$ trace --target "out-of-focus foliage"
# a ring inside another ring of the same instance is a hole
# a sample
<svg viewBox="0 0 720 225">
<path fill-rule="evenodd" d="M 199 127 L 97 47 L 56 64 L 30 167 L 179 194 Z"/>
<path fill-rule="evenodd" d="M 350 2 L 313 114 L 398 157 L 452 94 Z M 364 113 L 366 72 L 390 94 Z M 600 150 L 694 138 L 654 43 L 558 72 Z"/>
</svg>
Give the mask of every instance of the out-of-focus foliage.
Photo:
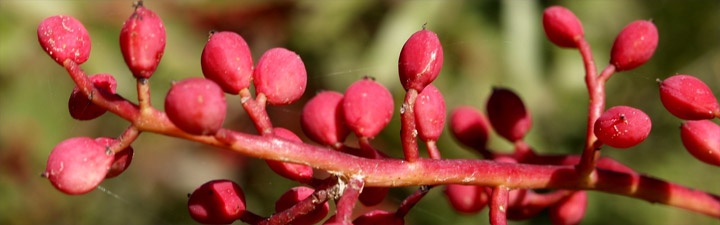
<svg viewBox="0 0 720 225">
<path fill-rule="evenodd" d="M 682 148 L 678 129 L 680 121 L 663 109 L 658 97 L 656 80 L 680 73 L 692 74 L 705 81 L 718 94 L 720 89 L 720 1 L 652 1 L 597 0 L 585 1 L 332 1 L 146 1 L 145 5 L 155 11 L 166 22 L 167 45 L 163 59 L 151 82 L 153 103 L 160 108 L 171 82 L 201 75 L 200 56 L 209 30 L 230 30 L 244 35 L 256 60 L 267 49 L 280 46 L 296 51 L 305 62 L 308 72 L 308 88 L 302 100 L 289 106 L 268 107 L 274 124 L 299 132 L 299 113 L 303 103 L 319 90 L 328 89 L 342 92 L 350 84 L 366 75 L 374 77 L 390 89 L 399 107 L 404 94 L 397 78 L 397 60 L 404 41 L 425 23 L 439 36 L 445 50 L 445 64 L 435 84 L 444 94 L 449 110 L 460 105 L 471 105 L 482 109 L 493 85 L 514 89 L 526 102 L 535 122 L 526 140 L 541 153 L 579 153 L 583 144 L 587 103 L 582 63 L 577 51 L 555 47 L 546 39 L 542 30 L 541 13 L 546 6 L 558 4 L 571 9 L 582 22 L 600 70 L 607 64 L 614 36 L 627 24 L 637 19 L 653 19 L 660 33 L 659 47 L 649 63 L 634 70 L 617 74 L 607 84 L 607 106 L 628 105 L 644 110 L 653 120 L 653 129 L 646 142 L 624 151 L 606 147 L 602 154 L 614 157 L 643 173 L 714 193 L 720 191 L 720 169 L 698 162 Z M 222 178 L 235 180 L 244 188 L 250 210 L 262 215 L 272 214 L 274 200 L 294 184 L 273 174 L 263 162 L 182 140 L 146 133 L 133 144 L 136 154 L 131 167 L 122 176 L 103 182 L 99 189 L 83 196 L 67 196 L 54 189 L 47 180 L 40 178 L 49 152 L 59 141 L 76 136 L 118 136 L 129 124 L 111 113 L 86 123 L 73 120 L 67 110 L 67 100 L 73 84 L 65 72 L 40 49 L 36 35 L 37 24 L 44 18 L 59 14 L 72 15 L 84 23 L 92 38 L 91 58 L 83 66 L 88 73 L 112 73 L 118 81 L 118 93 L 132 100 L 136 99 L 134 80 L 125 66 L 119 49 L 118 36 L 123 22 L 132 12 L 132 1 L 40 1 L 0 0 L 0 173 L 0 224 L 74 224 L 193 223 L 186 210 L 186 195 L 207 180 Z M 588 209 L 583 224 L 696 224 L 719 223 L 712 218 L 664 206 L 619 196 L 590 191 Z M 412 224 L 487 224 L 487 209 L 476 215 L 461 215 L 452 211 L 440 189 L 436 187 L 411 211 L 406 221 Z M 253 133 L 253 127 L 240 105 L 239 97 L 228 96 L 228 116 L 225 127 Z M 397 113 L 390 126 L 372 143 L 390 155 L 401 156 L 398 140 L 399 118 Z M 446 158 L 475 158 L 479 157 L 457 145 L 446 130 L 439 140 L 440 151 Z M 394 188 L 380 208 L 392 210 L 416 188 Z M 491 141 L 492 148 L 507 149 L 511 146 L 495 136 Z M 546 212 L 524 223 L 550 223 Z M 370 209 L 358 205 L 356 214 Z"/>
</svg>

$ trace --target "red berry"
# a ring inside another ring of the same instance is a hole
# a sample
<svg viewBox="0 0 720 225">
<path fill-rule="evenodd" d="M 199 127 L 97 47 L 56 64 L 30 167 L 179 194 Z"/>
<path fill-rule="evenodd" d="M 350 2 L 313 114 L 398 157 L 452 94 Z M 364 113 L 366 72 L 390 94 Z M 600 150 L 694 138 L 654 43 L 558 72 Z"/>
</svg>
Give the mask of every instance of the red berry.
<svg viewBox="0 0 720 225">
<path fill-rule="evenodd" d="M 628 148 L 636 145 L 643 141 L 648 136 L 651 129 L 651 121 L 647 114 L 638 109 L 626 106 L 616 106 L 609 109 L 600 116 L 596 121 L 594 127 L 594 133 L 599 140 L 608 145 L 617 148 Z"/>
<path fill-rule="evenodd" d="M 289 163 L 271 160 L 265 160 L 269 167 L 276 173 L 286 178 L 297 181 L 308 181 L 312 179 L 313 175 L 313 168 L 305 165 Z M 284 139 L 288 140 L 293 142 L 302 143 L 301 139 L 291 131 L 284 128 L 279 127 L 275 127 L 273 130 L 273 134 L 278 137 Z"/>
<path fill-rule="evenodd" d="M 202 52 L 201 61 L 202 70 L 205 77 L 216 82 L 222 87 L 224 91 L 230 94 L 238 94 L 243 88 L 248 88 L 252 79 L 253 69 L 253 60 L 248 45 L 241 36 L 233 32 L 226 31 L 212 33 Z"/>
<path fill-rule="evenodd" d="M 229 180 L 213 180 L 204 184 L 195 190 L 190 196 L 188 203 L 188 209 L 192 218 L 199 223 L 210 224 L 229 224 L 238 219 L 246 210 L 245 196 L 240 186 L 234 182 Z"/>
<path fill-rule="evenodd" d="M 81 92 L 77 86 L 75 86 L 69 98 L 68 106 L 70 114 L 74 119 L 81 120 L 91 120 L 103 115 L 106 111 L 106 109 L 96 105 Z M 115 94 L 117 85 L 115 78 L 110 74 L 98 74 L 89 77 L 93 83 L 95 87 L 107 94 Z"/>
<path fill-rule="evenodd" d="M 584 216 L 586 210 L 587 204 L 587 195 L 586 191 L 576 191 L 569 196 L 559 202 L 555 205 L 551 207 L 549 211 L 551 220 L 555 224 L 559 225 L 574 224 L 579 224 Z"/>
<path fill-rule="evenodd" d="M 720 126 L 708 120 L 696 120 L 694 121 L 685 121 L 681 127 L 681 138 L 684 146 L 694 157 L 703 162 L 720 167 Z"/>
<path fill-rule="evenodd" d="M 446 112 L 444 99 L 440 91 L 436 87 L 431 84 L 429 84 L 419 95 L 416 101 L 414 109 L 418 133 L 420 138 L 424 141 L 434 141 L 438 139 L 442 132 L 445 122 Z"/>
<path fill-rule="evenodd" d="M 112 163 L 114 158 L 113 154 L 107 154 L 105 146 L 101 145 L 93 139 L 86 137 L 76 137 L 65 140 L 57 145 L 51 152 L 47 162 L 47 166 L 43 176 L 47 177 L 56 189 L 67 194 L 74 195 L 84 194 L 91 191 L 103 181 Z"/>
<path fill-rule="evenodd" d="M 155 71 L 163 55 L 166 42 L 166 33 L 164 25 L 160 17 L 152 11 L 144 7 L 141 1 L 131 16 L 125 22 L 120 33 L 119 41 L 122 54 L 125 61 L 128 67 L 136 78 L 149 78 Z"/>
<path fill-rule="evenodd" d="M 405 90 L 414 89 L 420 92 L 437 77 L 442 67 L 443 61 L 443 50 L 437 35 L 431 31 L 424 29 L 413 34 L 404 45 L 401 51 L 398 64 L 400 80 Z"/>
<path fill-rule="evenodd" d="M 265 52 L 258 61 L 257 66 L 253 74 L 256 93 L 262 93 L 267 96 L 267 100 L 270 104 L 277 105 L 285 105 L 290 104 L 300 98 L 304 92 L 307 81 L 307 76 L 304 64 L 299 55 L 293 52 L 283 48 L 274 48 Z"/>
<path fill-rule="evenodd" d="M 481 112 L 469 106 L 463 106 L 454 109 L 451 115 L 450 126 L 452 133 L 457 140 L 464 145 L 476 149 L 485 149 L 489 137 L 490 129 L 488 120 Z"/>
<path fill-rule="evenodd" d="M 487 205 L 488 201 L 488 197 L 484 187 L 473 185 L 447 184 L 445 190 L 445 194 L 449 201 L 451 206 L 457 211 L 463 213 L 470 214 L 474 214 L 480 211 Z"/>
<path fill-rule="evenodd" d="M 720 107 L 715 96 L 710 89 L 704 82 L 697 78 L 689 75 L 676 75 L 668 78 L 660 83 L 660 99 L 667 110 L 674 115 L 679 118 L 687 120 L 694 120 L 711 119 L 720 114 Z"/>
<path fill-rule="evenodd" d="M 128 146 L 128 147 L 124 149 L 118 153 L 114 154 L 113 162 L 105 178 L 111 178 L 115 177 L 119 175 L 123 172 L 131 165 L 132 159 L 134 155 L 134 151 L 132 147 Z M 118 141 L 116 139 L 107 137 L 99 137 L 94 140 L 106 148 Z"/>
<path fill-rule="evenodd" d="M 652 56 L 658 44 L 658 34 L 657 29 L 651 21 L 638 20 L 627 25 L 616 38 L 612 48 L 610 63 L 614 65 L 617 71 L 621 71 L 630 70 L 639 66 L 647 62 Z"/>
<path fill-rule="evenodd" d="M 584 33 L 582 25 L 578 18 L 569 10 L 560 6 L 553 6 L 544 10 L 543 15 L 543 28 L 549 40 L 560 47 L 573 48 L 578 48 L 578 41 L 584 37 Z"/>
<path fill-rule="evenodd" d="M 353 224 L 358 225 L 380 225 L 378 224 L 387 225 L 400 225 L 404 224 L 404 219 L 395 215 L 395 213 L 381 210 L 374 210 L 360 216 L 353 221 Z"/>
<path fill-rule="evenodd" d="M 522 101 L 519 96 L 509 89 L 495 88 L 487 103 L 487 112 L 489 120 L 498 134 L 509 141 L 514 142 L 523 138 L 530 128 L 532 124 L 532 120 Z"/>
<path fill-rule="evenodd" d="M 276 212 L 280 212 L 289 208 L 293 206 L 297 203 L 309 197 L 314 193 L 314 189 L 307 187 L 302 186 L 298 186 L 290 189 L 285 193 L 277 200 L 275 204 L 275 208 Z M 316 207 L 316 209 L 309 213 L 298 217 L 291 221 L 293 225 L 294 224 L 312 224 L 316 223 L 320 221 L 328 214 L 329 210 L 329 205 L 326 201 L 325 203 Z"/>
<path fill-rule="evenodd" d="M 37 30 L 38 40 L 41 46 L 46 53 L 58 63 L 62 66 L 65 59 L 70 59 L 79 65 L 86 62 L 89 57 L 91 46 L 91 41 L 88 32 L 81 22 L 71 16 L 61 15 L 45 18 L 39 25 Z"/>
<path fill-rule="evenodd" d="M 394 109 L 394 104 L 392 96 L 388 90 L 380 84 L 368 78 L 365 78 L 352 84 L 346 91 L 342 103 L 345 122 L 356 135 L 363 137 L 374 137 L 389 123 L 392 117 Z"/>
<path fill-rule="evenodd" d="M 361 192 L 359 196 L 359 199 L 362 204 L 366 206 L 374 206 L 380 204 L 386 197 L 389 191 L 389 188 L 385 187 L 364 187 Z"/>
<path fill-rule="evenodd" d="M 198 135 L 204 135 L 213 134 L 220 129 L 224 121 L 226 114 L 226 103 L 224 94 L 220 87 L 213 81 L 202 78 L 188 78 L 173 85 L 166 96 L 165 103 L 165 108 L 168 118 L 179 128 L 188 133 Z"/>
<path fill-rule="evenodd" d="M 342 107 L 343 94 L 332 91 L 324 91 L 319 93 L 304 105 L 301 115 L 301 127 L 305 134 L 311 139 L 321 144 L 331 146 L 336 146 L 344 141 L 350 131 L 344 122 Z"/>
</svg>

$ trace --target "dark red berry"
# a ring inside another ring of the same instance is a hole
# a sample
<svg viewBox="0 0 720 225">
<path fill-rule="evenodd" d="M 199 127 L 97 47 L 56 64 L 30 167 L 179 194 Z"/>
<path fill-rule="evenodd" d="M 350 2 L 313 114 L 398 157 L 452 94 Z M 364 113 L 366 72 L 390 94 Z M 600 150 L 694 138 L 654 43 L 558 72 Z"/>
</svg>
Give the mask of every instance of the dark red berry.
<svg viewBox="0 0 720 225">
<path fill-rule="evenodd" d="M 291 207 L 297 203 L 311 196 L 315 190 L 311 188 L 302 186 L 298 186 L 290 189 L 285 193 L 277 200 L 275 204 L 275 208 L 276 212 L 281 212 Z M 309 213 L 298 217 L 291 221 L 292 224 L 312 224 L 316 223 L 320 221 L 328 215 L 329 209 L 329 205 L 326 201 L 325 203 L 317 206 L 316 209 Z"/>
<path fill-rule="evenodd" d="M 617 71 L 621 71 L 630 70 L 639 66 L 647 62 L 652 56 L 658 44 L 658 34 L 656 26 L 650 21 L 639 20 L 631 23 L 624 28 L 616 38 L 612 48 L 610 63 L 614 65 Z"/>
<path fill-rule="evenodd" d="M 552 6 L 544 10 L 543 15 L 543 28 L 549 40 L 560 47 L 573 48 L 578 48 L 578 41 L 584 37 L 584 33 L 582 25 L 578 18 L 569 10 L 560 6 Z"/>
<path fill-rule="evenodd" d="M 311 139 L 321 144 L 329 146 L 336 146 L 342 143 L 350 132 L 344 121 L 342 109 L 342 104 L 343 94 L 332 91 L 324 91 L 319 93 L 304 105 L 301 115 L 301 127 L 305 134 Z"/>
<path fill-rule="evenodd" d="M 485 149 L 489 137 L 490 127 L 488 120 L 481 112 L 469 106 L 462 106 L 454 109 L 451 115 L 450 122 L 450 128 L 454 137 L 463 145 L 476 149 Z"/>
<path fill-rule="evenodd" d="M 584 217 L 587 205 L 587 195 L 586 191 L 576 191 L 550 208 L 550 217 L 553 224 L 562 225 L 568 225 L 579 224 L 582 220 L 583 216 Z"/>
<path fill-rule="evenodd" d="M 102 115 L 106 112 L 105 108 L 96 105 L 75 86 L 71 93 L 68 104 L 68 107 L 71 117 L 78 120 L 92 120 Z M 95 87 L 107 94 L 115 94 L 117 85 L 115 78 L 110 74 L 98 74 L 89 77 L 93 83 Z"/>
<path fill-rule="evenodd" d="M 398 64 L 399 68 L 399 75 L 401 83 L 406 90 L 414 89 L 420 92 L 437 77 L 442 67 L 443 61 L 443 50 L 437 35 L 431 31 L 424 29 L 413 34 L 404 45 L 401 51 Z"/>
<path fill-rule="evenodd" d="M 262 93 L 266 96 L 269 103 L 275 105 L 287 105 L 299 99 L 303 94 L 306 87 L 307 79 L 307 74 L 304 64 L 299 55 L 293 52 L 283 48 L 274 48 L 265 52 L 259 60 L 253 74 L 256 93 Z"/>
<path fill-rule="evenodd" d="M 286 178 L 296 181 L 308 181 L 312 179 L 313 175 L 313 168 L 305 165 L 289 163 L 271 160 L 265 160 L 269 167 L 276 173 Z M 302 143 L 301 139 L 291 131 L 284 128 L 279 127 L 275 127 L 273 130 L 273 134 L 278 137 L 284 139 L 288 140 L 293 142 Z"/>
<path fill-rule="evenodd" d="M 663 80 L 660 84 L 660 99 L 667 110 L 674 115 L 679 118 L 687 120 L 694 120 L 711 119 L 720 114 L 720 107 L 715 96 L 709 87 L 704 82 L 697 78 L 689 75 L 675 75 Z"/>
<path fill-rule="evenodd" d="M 89 57 L 91 46 L 91 41 L 88 32 L 82 23 L 73 17 L 64 15 L 59 15 L 45 18 L 39 25 L 37 30 L 38 40 L 41 46 L 49 56 L 62 66 L 65 59 L 70 59 L 79 65 L 86 62 Z"/>
<path fill-rule="evenodd" d="M 119 42 L 120 40 L 120 48 L 124 59 L 128 67 L 136 78 L 149 78 L 155 71 L 163 55 L 166 42 L 166 33 L 164 25 L 160 17 L 151 10 L 146 8 L 140 3 L 131 16 L 125 22 L 120 33 Z"/>
<path fill-rule="evenodd" d="M 720 167 L 720 126 L 709 120 L 696 120 L 694 121 L 685 121 L 681 127 L 681 138 L 684 146 L 694 157 L 703 162 Z"/>
<path fill-rule="evenodd" d="M 617 148 L 628 148 L 636 145 L 643 141 L 648 136 L 651 129 L 651 121 L 647 114 L 638 109 L 626 106 L 616 106 L 609 109 L 600 116 L 596 121 L 594 127 L 594 133 L 600 141 L 610 146 Z"/>
<path fill-rule="evenodd" d="M 190 196 L 188 203 L 188 209 L 192 218 L 199 223 L 210 224 L 229 224 L 238 219 L 246 211 L 246 206 L 244 193 L 238 184 L 229 180 L 213 180 L 204 184 L 195 190 Z"/>
<path fill-rule="evenodd" d="M 386 197 L 389 191 L 389 188 L 385 187 L 364 187 L 361 192 L 359 196 L 359 199 L 362 204 L 366 206 L 374 206 L 380 204 Z"/>
<path fill-rule="evenodd" d="M 77 195 L 86 193 L 91 191 L 103 181 L 112 163 L 114 158 L 113 154 L 107 154 L 105 147 L 89 137 L 76 137 L 65 140 L 57 145 L 51 152 L 47 162 L 47 166 L 43 176 L 47 177 L 56 188 L 62 192 L 72 195 Z"/>
<path fill-rule="evenodd" d="M 343 100 L 343 110 L 345 122 L 358 136 L 365 137 L 375 137 L 390 121 L 394 111 L 394 104 L 392 96 L 388 90 L 380 84 L 368 78 L 365 78 L 352 84 L 346 91 Z"/>
<path fill-rule="evenodd" d="M 446 114 L 445 103 L 444 99 L 440 91 L 436 87 L 429 83 L 417 98 L 414 109 L 418 133 L 420 138 L 424 141 L 436 141 L 441 134 L 444 127 Z"/>
<path fill-rule="evenodd" d="M 226 31 L 212 33 L 202 52 L 201 61 L 202 70 L 205 77 L 218 83 L 224 91 L 230 94 L 238 94 L 243 88 L 248 88 L 253 77 L 253 60 L 248 46 L 244 39 L 237 33 Z"/>
<path fill-rule="evenodd" d="M 131 165 L 132 159 L 134 155 L 134 151 L 132 147 L 128 146 L 128 147 L 124 149 L 118 153 L 114 154 L 113 162 L 105 178 L 111 178 L 115 177 L 119 175 L 123 172 Z M 100 137 L 95 139 L 99 144 L 107 148 L 111 145 L 118 141 L 116 139 L 107 137 Z"/>
<path fill-rule="evenodd" d="M 489 120 L 497 133 L 504 138 L 512 142 L 522 139 L 532 125 L 532 120 L 530 114 L 526 109 L 522 101 L 519 96 L 509 89 L 495 88 L 492 93 L 487 103 L 487 112 Z"/>
<path fill-rule="evenodd" d="M 166 96 L 165 103 L 165 110 L 169 119 L 179 128 L 190 134 L 203 135 L 213 134 L 220 129 L 224 121 L 226 114 L 226 103 L 224 94 L 221 88 L 214 82 L 210 80 L 202 78 L 188 78 L 173 85 Z"/>
<path fill-rule="evenodd" d="M 381 210 L 374 210 L 364 214 L 360 216 L 353 221 L 353 224 L 358 225 L 400 225 L 404 224 L 404 219 L 395 215 L 395 213 Z"/>
<path fill-rule="evenodd" d="M 488 197 L 484 187 L 473 185 L 447 184 L 445 189 L 445 193 L 451 206 L 457 211 L 463 213 L 470 214 L 474 214 L 480 211 L 487 205 L 488 201 Z"/>
</svg>

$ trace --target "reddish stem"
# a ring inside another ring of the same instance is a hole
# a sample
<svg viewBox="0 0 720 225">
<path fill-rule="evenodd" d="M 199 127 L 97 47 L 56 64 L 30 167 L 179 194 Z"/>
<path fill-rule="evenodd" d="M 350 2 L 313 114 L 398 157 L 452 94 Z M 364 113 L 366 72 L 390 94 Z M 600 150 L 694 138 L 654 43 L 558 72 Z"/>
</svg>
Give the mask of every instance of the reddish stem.
<svg viewBox="0 0 720 225">
<path fill-rule="evenodd" d="M 323 204 L 327 201 L 332 197 L 332 189 L 336 188 L 335 184 L 337 184 L 337 179 L 333 178 L 328 178 L 326 183 L 317 188 L 314 193 L 303 200 L 297 203 L 291 207 L 281 212 L 277 212 L 267 219 L 257 223 L 261 225 L 284 224 L 288 224 L 296 218 L 307 214 L 315 210 L 317 206 Z"/>
<path fill-rule="evenodd" d="M 435 141 L 427 141 L 426 144 L 427 150 L 430 158 L 433 159 L 441 159 L 441 155 L 439 150 L 437 146 Z"/>
<path fill-rule="evenodd" d="M 401 137 L 402 147 L 405 157 L 406 161 L 412 163 L 416 161 L 419 157 L 418 147 L 417 142 L 417 134 L 415 116 L 414 111 L 414 107 L 416 99 L 417 99 L 418 93 L 415 89 L 409 89 L 406 94 L 404 102 L 401 108 Z"/>
<path fill-rule="evenodd" d="M 416 191 L 405 199 L 401 204 L 396 211 L 395 215 L 399 218 L 403 218 L 423 197 L 435 186 L 426 185 L 424 185 L 419 187 L 417 191 Z"/>
<path fill-rule="evenodd" d="M 490 224 L 495 225 L 507 225 L 507 215 L 509 191 L 508 187 L 502 186 L 498 186 L 493 188 L 493 189 L 490 201 L 490 210 L 489 214 L 490 220 Z"/>
<path fill-rule="evenodd" d="M 266 220 L 267 220 L 267 218 L 260 216 L 248 210 L 245 210 L 241 215 L 239 219 L 241 221 L 248 224 L 258 224 L 263 221 Z"/>
<path fill-rule="evenodd" d="M 259 134 L 264 135 L 272 134 L 272 130 L 273 126 L 269 117 L 266 110 L 266 97 L 263 93 L 258 94 L 256 99 L 253 99 L 250 92 L 246 87 L 240 91 L 241 100 L 243 108 L 244 108 L 253 122 Z"/>
<path fill-rule="evenodd" d="M 102 107 L 128 121 L 136 121 L 139 116 L 138 106 L 128 101 L 117 95 L 108 94 L 95 88 L 92 82 L 83 70 L 73 61 L 69 59 L 66 59 L 63 64 L 66 69 L 76 84 L 79 89 L 85 96 L 89 96 L 90 100 L 95 104 Z"/>
<path fill-rule="evenodd" d="M 138 100 L 139 106 L 141 113 L 146 112 L 150 112 L 147 110 L 151 108 L 150 88 L 149 81 L 147 78 L 138 78 L 137 81 L 137 86 Z"/>
<path fill-rule="evenodd" d="M 137 138 L 139 136 L 140 132 L 135 126 L 131 125 L 125 130 L 121 136 L 117 138 L 117 142 L 115 142 L 111 145 L 108 147 L 108 151 L 112 151 L 115 155 L 116 154 L 120 152 L 130 146 L 132 142 L 134 142 Z"/>
<path fill-rule="evenodd" d="M 360 193 L 364 186 L 364 182 L 360 179 L 356 178 L 351 178 L 348 182 L 342 195 L 337 203 L 336 221 L 342 224 L 352 224 L 352 215 L 353 209 L 358 199 Z"/>
</svg>

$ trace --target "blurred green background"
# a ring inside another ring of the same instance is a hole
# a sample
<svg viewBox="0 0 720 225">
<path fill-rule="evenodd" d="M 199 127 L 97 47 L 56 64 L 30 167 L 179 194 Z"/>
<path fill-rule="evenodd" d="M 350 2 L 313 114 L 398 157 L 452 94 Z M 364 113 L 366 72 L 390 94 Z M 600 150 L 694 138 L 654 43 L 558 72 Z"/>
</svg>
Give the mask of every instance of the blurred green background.
<svg viewBox="0 0 720 225">
<path fill-rule="evenodd" d="M 652 118 L 653 128 L 648 140 L 635 147 L 623 150 L 606 147 L 602 155 L 611 156 L 643 173 L 713 193 L 720 193 L 720 169 L 698 162 L 683 149 L 679 136 L 680 121 L 665 111 L 658 98 L 656 80 L 676 74 L 692 74 L 705 81 L 716 93 L 720 93 L 720 1 L 632 1 L 610 0 L 573 1 L 230 1 L 148 1 L 144 4 L 162 17 L 167 29 L 167 45 L 163 59 L 151 81 L 153 103 L 162 110 L 164 96 L 171 82 L 185 78 L 202 76 L 199 59 L 209 30 L 230 30 L 240 33 L 249 42 L 255 61 L 266 49 L 282 46 L 297 52 L 304 60 L 308 73 L 308 88 L 302 100 L 289 106 L 268 108 L 275 125 L 292 129 L 304 138 L 299 129 L 299 113 L 303 103 L 320 90 L 343 91 L 350 84 L 366 75 L 374 77 L 390 89 L 398 108 L 404 94 L 397 78 L 397 59 L 403 43 L 424 24 L 439 35 L 445 54 L 444 66 L 435 84 L 444 94 L 449 111 L 456 106 L 469 105 L 482 109 L 493 85 L 512 88 L 522 97 L 532 113 L 534 124 L 526 140 L 541 153 L 579 153 L 583 145 L 587 103 L 582 63 L 577 51 L 555 47 L 544 37 L 541 20 L 542 10 L 549 5 L 562 5 L 574 12 L 582 22 L 600 70 L 606 65 L 614 37 L 626 24 L 638 19 L 653 19 L 660 33 L 659 46 L 650 62 L 634 70 L 617 74 L 607 84 L 607 106 L 627 105 L 642 109 Z M 78 136 L 117 136 L 130 124 L 116 116 L 107 114 L 93 121 L 80 122 L 72 119 L 67 110 L 67 100 L 73 84 L 62 68 L 44 54 L 37 42 L 36 27 L 43 18 L 59 14 L 71 15 L 84 23 L 92 39 L 91 58 L 82 66 L 89 74 L 110 73 L 116 76 L 119 94 L 136 101 L 134 81 L 125 65 L 118 47 L 118 35 L 123 22 L 132 12 L 132 1 L 4 1 L 0 2 L 0 218 L 0 224 L 109 224 L 194 223 L 187 213 L 185 195 L 208 180 L 222 178 L 235 180 L 244 188 L 249 209 L 261 215 L 271 215 L 276 197 L 295 184 L 273 175 L 264 162 L 186 141 L 144 132 L 133 145 L 136 153 L 132 166 L 123 175 L 103 182 L 98 190 L 79 196 L 64 195 L 39 176 L 54 145 L 67 138 Z M 717 219 L 665 206 L 614 195 L 591 192 L 584 224 L 720 224 Z M 411 211 L 406 221 L 412 224 L 487 224 L 487 209 L 476 215 L 461 215 L 452 211 L 440 188 L 435 188 Z M 224 127 L 252 133 L 254 129 L 236 96 L 228 96 L 228 114 Z M 391 123 L 372 143 L 390 155 L 401 156 L 398 140 L 399 121 L 397 112 Z M 456 144 L 446 129 L 438 143 L 446 158 L 474 158 L 478 156 Z M 391 194 L 379 208 L 393 210 L 415 187 L 392 189 Z M 548 214 L 544 213 L 532 220 L 512 223 L 549 224 Z M 509 149 L 510 145 L 494 136 L 490 145 L 497 149 Z M 371 210 L 358 205 L 357 213 Z"/>
</svg>

